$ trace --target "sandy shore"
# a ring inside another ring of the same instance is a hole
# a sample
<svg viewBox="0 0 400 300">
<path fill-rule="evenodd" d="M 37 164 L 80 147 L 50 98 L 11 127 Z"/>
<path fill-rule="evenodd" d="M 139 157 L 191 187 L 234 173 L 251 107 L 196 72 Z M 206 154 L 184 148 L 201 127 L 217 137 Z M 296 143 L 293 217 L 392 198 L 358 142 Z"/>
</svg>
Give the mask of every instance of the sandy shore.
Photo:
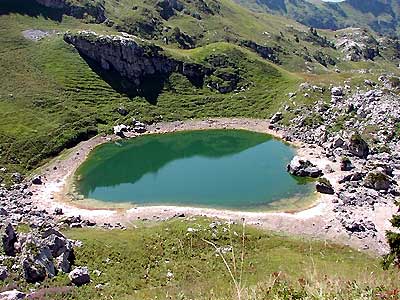
<svg viewBox="0 0 400 300">
<path fill-rule="evenodd" d="M 377 237 L 373 239 L 360 239 L 349 236 L 343 229 L 336 219 L 333 210 L 333 202 L 334 196 L 320 194 L 312 207 L 296 212 L 243 212 L 215 209 L 173 206 L 148 206 L 131 208 L 127 207 L 112 208 L 100 208 L 90 205 L 85 206 L 85 201 L 73 201 L 69 190 L 73 174 L 95 146 L 118 138 L 111 136 L 98 136 L 82 143 L 48 164 L 39 171 L 44 183 L 32 186 L 33 195 L 32 199 L 39 208 L 45 209 L 51 212 L 56 208 L 61 208 L 66 215 L 80 215 L 85 218 L 100 222 L 114 223 L 119 222 L 127 225 L 138 220 L 163 220 L 181 215 L 190 216 L 197 215 L 232 220 L 240 220 L 245 217 L 247 223 L 267 229 L 289 234 L 303 235 L 350 245 L 360 249 L 367 249 L 380 254 L 387 250 L 384 234 L 390 227 L 389 219 L 396 210 L 395 206 L 391 207 L 385 206 L 376 208 L 371 218 L 377 228 Z M 284 132 L 274 131 L 268 128 L 269 122 L 265 120 L 245 119 L 210 119 L 206 120 L 194 120 L 155 124 L 150 126 L 147 133 L 163 133 L 187 130 L 214 129 L 242 129 L 271 134 L 279 138 L 283 136 Z M 329 165 L 334 171 L 325 175 L 335 187 L 339 178 L 343 175 L 338 163 L 333 163 L 322 156 L 319 147 L 309 148 L 301 143 L 297 142 L 292 144 L 298 148 L 298 155 L 307 158 L 323 170 Z"/>
</svg>

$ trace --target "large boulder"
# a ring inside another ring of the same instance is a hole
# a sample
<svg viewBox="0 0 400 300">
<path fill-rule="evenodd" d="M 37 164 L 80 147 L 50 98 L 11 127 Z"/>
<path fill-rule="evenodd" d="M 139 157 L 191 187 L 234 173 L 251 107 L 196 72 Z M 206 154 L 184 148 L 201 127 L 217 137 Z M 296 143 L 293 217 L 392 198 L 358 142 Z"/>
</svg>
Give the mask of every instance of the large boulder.
<svg viewBox="0 0 400 300">
<path fill-rule="evenodd" d="M 71 266 L 74 262 L 75 258 L 73 246 L 71 241 L 66 238 L 60 233 L 58 231 L 54 231 L 54 232 L 46 237 L 45 242 L 51 251 L 52 257 L 56 259 L 56 268 L 60 271 L 67 273 L 71 271 Z"/>
<path fill-rule="evenodd" d="M 8 223 L 2 236 L 3 248 L 5 254 L 9 256 L 15 256 L 16 252 L 15 254 L 16 249 L 15 248 L 15 244 L 17 241 L 17 235 L 11 223 Z"/>
<path fill-rule="evenodd" d="M 278 112 L 276 113 L 271 117 L 270 122 L 272 124 L 274 124 L 282 120 L 283 118 L 283 116 L 281 112 Z"/>
<path fill-rule="evenodd" d="M 352 181 L 355 182 L 362 180 L 365 175 L 364 173 L 359 172 L 355 172 L 344 176 L 340 179 L 339 180 L 338 182 L 341 184 L 343 183 Z"/>
<path fill-rule="evenodd" d="M 352 154 L 360 158 L 367 158 L 368 155 L 370 150 L 368 145 L 364 139 L 358 134 L 353 134 L 350 138 L 348 144 L 348 151 Z"/>
<path fill-rule="evenodd" d="M 41 282 L 46 278 L 50 278 L 57 275 L 58 271 L 69 272 L 74 259 L 74 254 L 72 242 L 65 237 L 58 231 L 51 227 L 40 235 L 28 235 L 23 245 L 22 253 L 23 255 L 23 268 L 26 281 L 31 282 Z"/>
<path fill-rule="evenodd" d="M 305 160 L 299 157 L 300 156 L 295 156 L 287 167 L 287 171 L 291 174 L 296 176 L 316 178 L 322 176 L 323 172 L 317 167 L 308 160 Z"/>
<path fill-rule="evenodd" d="M 364 185 L 365 187 L 380 191 L 381 190 L 387 190 L 391 187 L 392 181 L 390 177 L 383 173 L 378 171 L 376 172 L 377 171 L 368 173 L 364 181 Z"/>
<path fill-rule="evenodd" d="M 78 267 L 69 273 L 69 278 L 74 285 L 80 286 L 90 283 L 90 277 L 89 272 L 87 267 Z"/>
<path fill-rule="evenodd" d="M 43 182 L 41 176 L 35 176 L 32 180 L 32 184 L 39 185 L 41 185 Z"/>
<path fill-rule="evenodd" d="M 326 178 L 322 178 L 318 180 L 316 184 L 316 188 L 317 192 L 325 194 L 334 194 L 335 192 L 333 187 L 331 183 Z"/>
<path fill-rule="evenodd" d="M 119 124 L 121 125 L 117 125 L 113 127 L 114 134 L 119 136 L 123 138 L 125 137 L 125 134 L 123 133 L 130 131 L 130 127 L 123 124 Z"/>
</svg>

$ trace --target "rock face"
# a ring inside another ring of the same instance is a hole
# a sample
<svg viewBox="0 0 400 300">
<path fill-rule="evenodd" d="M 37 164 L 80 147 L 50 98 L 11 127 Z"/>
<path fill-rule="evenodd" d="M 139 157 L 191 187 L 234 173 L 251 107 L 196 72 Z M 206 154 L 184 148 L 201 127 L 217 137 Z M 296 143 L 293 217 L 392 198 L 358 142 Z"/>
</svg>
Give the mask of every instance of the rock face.
<svg viewBox="0 0 400 300">
<path fill-rule="evenodd" d="M 369 152 L 369 147 L 368 145 L 362 137 L 358 134 L 353 134 L 350 139 L 348 145 L 348 149 L 350 153 L 360 158 L 365 158 L 368 156 Z"/>
<path fill-rule="evenodd" d="M 145 43 L 144 41 L 128 35 L 122 36 L 113 36 L 99 35 L 93 32 L 83 31 L 76 34 L 65 33 L 64 40 L 71 44 L 82 54 L 90 58 L 99 63 L 104 70 L 115 70 L 123 77 L 130 79 L 138 87 L 145 79 L 149 79 L 157 77 L 168 77 L 171 73 L 176 72 L 180 73 L 192 81 L 203 81 L 205 75 L 212 73 L 212 70 L 197 64 L 179 61 L 166 56 L 161 48 L 152 44 Z"/>
<path fill-rule="evenodd" d="M 306 177 L 311 177 L 316 178 L 322 175 L 322 171 L 310 162 L 311 161 L 301 159 L 299 156 L 295 156 L 287 167 L 288 172 L 293 175 L 297 176 Z"/>
<path fill-rule="evenodd" d="M 262 58 L 267 59 L 275 63 L 279 63 L 280 61 L 278 56 L 279 50 L 280 49 L 265 46 L 261 45 L 258 44 L 253 41 L 249 40 L 244 40 L 239 43 L 240 45 L 251 49 L 261 56 Z"/>
<path fill-rule="evenodd" d="M 126 34 L 114 36 L 100 35 L 93 32 L 83 31 L 76 34 L 66 33 L 63 39 L 68 43 L 72 44 L 83 56 L 87 57 L 96 62 L 106 71 L 116 71 L 121 76 L 129 80 L 138 90 L 142 90 L 141 86 L 144 81 L 158 80 L 162 82 L 166 79 L 173 73 L 178 73 L 184 76 L 195 86 L 203 86 L 205 82 L 209 88 L 216 90 L 221 93 L 228 93 L 237 89 L 242 79 L 237 68 L 229 69 L 221 65 L 215 65 L 211 62 L 207 66 L 200 64 L 176 59 L 166 55 L 161 48 L 155 45 Z"/>
<path fill-rule="evenodd" d="M 58 9 L 62 10 L 65 14 L 81 19 L 86 18 L 87 14 L 97 23 L 101 23 L 106 20 L 105 13 L 105 9 L 103 5 L 100 1 L 89 1 L 84 5 L 74 4 L 67 0 L 36 0 L 36 2 L 44 6 L 51 8 Z"/>
<path fill-rule="evenodd" d="M 176 14 L 176 11 L 182 11 L 184 8 L 183 4 L 176 0 L 160 0 L 157 2 L 157 6 L 160 7 L 160 15 L 163 19 L 167 20 Z"/>
<path fill-rule="evenodd" d="M 90 283 L 90 276 L 87 268 L 85 267 L 77 267 L 79 268 L 75 268 L 69 275 L 69 278 L 74 285 L 80 286 Z"/>
</svg>

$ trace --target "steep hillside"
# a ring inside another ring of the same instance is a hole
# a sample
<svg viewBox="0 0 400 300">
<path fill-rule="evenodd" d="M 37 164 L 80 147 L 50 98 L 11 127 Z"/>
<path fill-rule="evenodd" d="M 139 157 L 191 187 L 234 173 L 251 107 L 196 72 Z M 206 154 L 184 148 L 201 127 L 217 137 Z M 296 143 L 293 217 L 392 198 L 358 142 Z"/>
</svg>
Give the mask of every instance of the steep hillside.
<svg viewBox="0 0 400 300">
<path fill-rule="evenodd" d="M 240 4 L 257 11 L 266 11 L 273 14 L 286 16 L 306 25 L 317 28 L 330 29 L 338 29 L 346 27 L 367 27 L 379 33 L 384 34 L 398 35 L 400 32 L 400 23 L 399 25 L 400 9 L 399 2 L 395 0 L 371 0 L 367 1 L 359 0 L 347 0 L 343 2 L 335 3 L 328 3 L 320 1 L 298 0 L 235 0 Z"/>
</svg>

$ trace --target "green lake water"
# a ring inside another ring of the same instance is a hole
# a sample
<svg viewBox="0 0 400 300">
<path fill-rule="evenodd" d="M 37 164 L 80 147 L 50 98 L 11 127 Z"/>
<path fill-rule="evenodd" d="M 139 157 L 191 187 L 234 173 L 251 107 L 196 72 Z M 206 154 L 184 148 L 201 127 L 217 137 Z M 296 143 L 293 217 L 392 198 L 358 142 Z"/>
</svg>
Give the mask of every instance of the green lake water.
<svg viewBox="0 0 400 300">
<path fill-rule="evenodd" d="M 295 150 L 285 143 L 264 134 L 240 130 L 209 130 L 205 131 L 193 131 L 155 135 L 148 135 L 129 140 L 101 145 L 95 149 L 76 172 L 76 190 L 86 198 L 112 203 L 130 203 L 138 205 L 177 205 L 237 209 L 247 209 L 266 208 L 275 202 L 284 199 L 299 199 L 307 197 L 313 189 L 313 185 L 292 176 L 286 172 L 286 166 L 295 154 Z"/>
</svg>

